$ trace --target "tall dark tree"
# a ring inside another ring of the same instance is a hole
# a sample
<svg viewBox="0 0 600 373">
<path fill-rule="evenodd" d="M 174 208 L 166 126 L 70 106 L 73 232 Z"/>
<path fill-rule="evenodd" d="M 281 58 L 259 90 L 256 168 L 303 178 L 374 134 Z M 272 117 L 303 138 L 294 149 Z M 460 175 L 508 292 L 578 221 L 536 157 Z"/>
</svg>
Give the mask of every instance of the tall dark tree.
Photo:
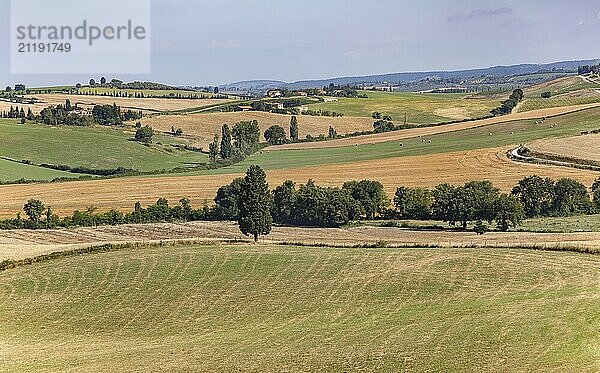
<svg viewBox="0 0 600 373">
<path fill-rule="evenodd" d="M 243 234 L 253 236 L 255 243 L 260 236 L 267 235 L 271 232 L 273 219 L 271 213 L 273 200 L 266 181 L 266 174 L 259 166 L 253 165 L 247 171 L 240 189 L 240 197 L 238 203 L 239 213 L 238 222 L 240 230 Z"/>
<path fill-rule="evenodd" d="M 240 154 L 247 154 L 255 151 L 259 145 L 260 135 L 260 130 L 257 120 L 251 121 L 243 121 L 239 122 L 233 127 L 232 132 L 232 136 L 234 140 L 234 144 L 236 151 Z"/>
<path fill-rule="evenodd" d="M 231 158 L 233 154 L 232 133 L 230 128 L 228 124 L 224 124 L 222 127 L 222 135 L 220 152 L 221 158 L 226 159 Z"/>
<path fill-rule="evenodd" d="M 338 136 L 336 131 L 331 125 L 328 130 L 328 138 L 330 139 L 334 139 Z"/>
<path fill-rule="evenodd" d="M 35 223 L 39 222 L 45 209 L 44 204 L 40 200 L 30 199 L 24 206 L 23 210 L 30 220 Z"/>
<path fill-rule="evenodd" d="M 105 77 L 101 77 L 100 83 L 101 85 L 105 85 L 107 80 L 106 79 Z"/>
<path fill-rule="evenodd" d="M 72 111 L 72 107 L 71 104 L 70 99 L 66 99 L 64 108 L 68 111 Z"/>
<path fill-rule="evenodd" d="M 96 83 L 95 79 L 92 78 L 91 80 L 90 78 L 89 85 L 93 87 L 94 85 L 95 87 Z"/>
<path fill-rule="evenodd" d="M 216 161 L 219 154 L 219 137 L 215 134 L 213 141 L 209 146 L 209 159 L 214 162 Z"/>
<path fill-rule="evenodd" d="M 298 142 L 299 138 L 299 134 L 298 121 L 296 116 L 292 116 L 291 118 L 290 125 L 290 140 L 293 142 Z"/>
</svg>

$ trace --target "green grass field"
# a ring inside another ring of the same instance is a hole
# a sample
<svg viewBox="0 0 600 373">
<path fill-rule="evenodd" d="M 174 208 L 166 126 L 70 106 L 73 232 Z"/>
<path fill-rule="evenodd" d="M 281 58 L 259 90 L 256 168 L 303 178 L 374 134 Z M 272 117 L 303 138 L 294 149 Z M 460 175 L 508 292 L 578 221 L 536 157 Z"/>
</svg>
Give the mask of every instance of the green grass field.
<svg viewBox="0 0 600 373">
<path fill-rule="evenodd" d="M 28 180 L 45 181 L 49 181 L 58 178 L 68 178 L 79 177 L 82 175 L 66 172 L 53 170 L 19 163 L 10 161 L 4 159 L 0 159 L 0 181 L 5 182 L 10 182 L 22 179 Z"/>
<path fill-rule="evenodd" d="M 597 274 L 600 257 L 582 254 L 494 249 L 478 250 L 456 249 L 344 249 L 256 246 L 193 246 L 142 248 L 57 259 L 0 273 L 0 372 L 74 371 L 139 372 L 156 371 L 484 371 L 598 371 L 600 367 L 600 281 Z"/>
<path fill-rule="evenodd" d="M 76 166 L 98 169 L 106 169 L 119 167 L 132 168 L 142 171 L 169 169 L 196 163 L 208 161 L 208 157 L 203 153 L 179 150 L 167 144 L 182 143 L 182 140 L 155 134 L 154 141 L 166 144 L 147 146 L 131 140 L 134 132 L 128 132 L 122 129 L 114 129 L 102 127 L 75 127 L 63 126 L 55 127 L 38 124 L 28 123 L 24 125 L 18 125 L 15 120 L 0 120 L 0 156 L 6 157 L 17 160 L 28 160 L 36 164 L 46 164 Z M 34 179 L 41 179 L 46 171 L 38 169 L 41 176 Z"/>
<path fill-rule="evenodd" d="M 521 144 L 542 138 L 579 135 L 581 131 L 600 129 L 600 108 L 594 108 L 547 119 L 543 124 L 535 124 L 536 120 L 527 120 L 502 123 L 471 129 L 429 136 L 421 139 L 415 138 L 402 140 L 403 147 L 399 146 L 399 141 L 386 142 L 347 147 L 314 149 L 274 151 L 254 154 L 246 160 L 238 164 L 229 167 L 198 173 L 204 174 L 244 172 L 250 165 L 256 164 L 266 169 L 298 168 L 298 167 L 362 161 L 407 156 L 434 154 L 459 151 L 498 147 L 515 144 Z"/>
<path fill-rule="evenodd" d="M 397 123 L 404 123 L 405 113 L 408 117 L 408 122 L 418 124 L 435 123 L 468 118 L 476 118 L 489 115 L 490 110 L 500 105 L 500 100 L 476 99 L 467 99 L 464 94 L 434 94 L 400 93 L 362 91 L 359 94 L 366 94 L 369 98 L 340 98 L 338 102 L 322 103 L 307 105 L 311 110 L 327 110 L 344 114 L 345 116 L 370 117 L 372 113 L 376 111 L 391 115 Z"/>
</svg>

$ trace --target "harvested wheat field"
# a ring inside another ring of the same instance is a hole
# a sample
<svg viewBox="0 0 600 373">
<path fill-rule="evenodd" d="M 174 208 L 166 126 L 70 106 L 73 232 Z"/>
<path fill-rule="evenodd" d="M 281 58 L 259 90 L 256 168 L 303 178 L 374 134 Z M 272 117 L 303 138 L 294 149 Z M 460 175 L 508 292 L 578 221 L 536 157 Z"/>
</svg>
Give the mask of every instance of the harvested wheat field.
<svg viewBox="0 0 600 373">
<path fill-rule="evenodd" d="M 579 159 L 600 162 L 600 135 L 595 134 L 558 138 L 548 138 L 535 141 L 527 145 L 527 148 L 534 152 L 556 157 L 565 157 L 575 160 Z"/>
<path fill-rule="evenodd" d="M 172 127 L 181 128 L 185 135 L 195 137 L 197 145 L 206 147 L 212 141 L 215 134 L 221 135 L 221 126 L 226 123 L 232 127 L 236 122 L 244 121 L 257 120 L 262 133 L 271 126 L 278 125 L 284 128 L 289 138 L 289 128 L 291 116 L 264 112 L 247 111 L 247 112 L 214 113 L 179 115 L 167 115 L 155 116 L 144 119 L 142 123 L 150 126 L 154 129 L 165 132 L 170 131 Z M 339 134 L 353 133 L 359 131 L 369 131 L 373 129 L 373 119 L 369 118 L 347 117 L 322 117 L 303 115 L 298 115 L 299 129 L 299 135 L 301 139 L 307 135 L 318 136 L 322 134 L 327 135 L 330 126 L 334 127 Z"/>
<path fill-rule="evenodd" d="M 568 106 L 548 108 L 517 113 L 484 119 L 430 127 L 416 128 L 361 136 L 320 142 L 298 143 L 275 146 L 271 146 L 266 150 L 316 149 L 314 148 L 329 148 L 379 143 L 383 142 L 394 141 L 421 136 L 426 136 L 462 130 L 500 123 L 512 121 L 542 118 L 561 115 L 582 110 L 596 107 L 600 107 L 600 103 Z"/>
<path fill-rule="evenodd" d="M 339 186 L 350 179 L 371 179 L 381 181 L 391 196 L 399 185 L 433 187 L 442 183 L 462 184 L 474 180 L 489 180 L 507 193 L 523 177 L 535 174 L 551 178 L 571 177 L 589 186 L 597 176 L 596 172 L 569 168 L 513 162 L 507 158 L 506 153 L 511 147 L 418 156 L 411 156 L 359 162 L 267 171 L 268 180 L 272 188 L 289 179 L 302 183 L 312 178 L 321 185 Z M 153 203 L 161 196 L 174 202 L 183 197 L 191 198 L 194 204 L 198 206 L 205 200 L 212 201 L 218 188 L 229 183 L 243 174 L 220 174 L 199 176 L 139 177 L 57 183 L 0 186 L 0 193 L 4 196 L 0 203 L 0 217 L 11 217 L 21 210 L 24 203 L 31 198 L 39 199 L 61 214 L 69 214 L 78 209 L 83 210 L 92 204 L 104 211 L 113 208 L 130 212 L 136 202 Z"/>
<path fill-rule="evenodd" d="M 70 100 L 72 105 L 78 104 L 82 108 L 90 108 L 96 105 L 109 105 L 116 104 L 124 109 L 140 110 L 153 112 L 181 110 L 191 108 L 196 108 L 228 102 L 231 100 L 223 99 L 174 99 L 152 98 L 131 98 L 100 96 L 72 95 L 63 94 L 37 94 L 30 96 L 42 101 L 44 106 L 64 104 L 67 98 Z"/>
<path fill-rule="evenodd" d="M 63 258 L 5 271 L 0 274 L 0 352 L 1 370 L 13 372 L 64 371 L 116 372 L 185 371 L 231 372 L 236 371 L 287 372 L 336 371 L 598 371 L 600 293 L 599 256 L 579 254 L 498 249 L 339 249 L 267 245 L 199 245 L 167 247 L 143 247 Z"/>
<path fill-rule="evenodd" d="M 528 246 L 548 249 L 565 247 L 575 249 L 600 249 L 600 232 L 557 233 L 505 232 L 489 232 L 483 237 L 472 232 L 460 231 L 422 231 L 388 227 L 317 228 L 274 226 L 270 235 L 261 238 L 262 243 L 290 243 L 308 245 L 320 245 L 347 246 L 373 244 L 384 241 L 391 246 L 395 245 L 424 247 L 434 245 L 441 247 L 502 247 L 507 248 Z M 250 239 L 242 235 L 235 222 L 194 222 L 190 223 L 169 223 L 134 225 L 129 225 L 47 230 L 16 230 L 0 231 L 0 260 L 19 260 L 46 254 L 105 244 L 137 243 L 220 242 L 230 241 L 246 242 Z"/>
</svg>

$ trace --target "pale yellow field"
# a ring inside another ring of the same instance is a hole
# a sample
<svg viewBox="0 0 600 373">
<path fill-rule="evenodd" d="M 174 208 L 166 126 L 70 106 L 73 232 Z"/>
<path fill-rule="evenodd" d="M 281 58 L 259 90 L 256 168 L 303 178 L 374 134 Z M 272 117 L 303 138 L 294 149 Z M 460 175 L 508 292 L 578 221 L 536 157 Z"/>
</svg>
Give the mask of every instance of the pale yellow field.
<svg viewBox="0 0 600 373">
<path fill-rule="evenodd" d="M 535 174 L 554 178 L 569 177 L 579 180 L 589 187 L 598 176 L 597 172 L 560 167 L 512 162 L 505 154 L 511 147 L 419 156 L 403 157 L 350 163 L 267 171 L 269 184 L 274 187 L 289 179 L 302 183 L 312 178 L 322 185 L 339 186 L 348 180 L 368 178 L 381 181 L 392 196 L 397 186 L 416 186 L 433 187 L 442 183 L 462 184 L 474 180 L 489 180 L 507 193 L 523 177 Z M 122 178 L 62 183 L 15 185 L 0 186 L 0 217 L 11 217 L 21 210 L 24 203 L 31 198 L 40 199 L 60 214 L 68 214 L 77 209 L 82 210 L 93 204 L 101 210 L 116 209 L 130 212 L 137 201 L 147 204 L 155 202 L 159 197 L 165 197 L 174 203 L 183 197 L 191 198 L 195 206 L 199 207 L 205 199 L 211 202 L 218 188 L 229 183 L 243 174 L 223 174 L 225 175 Z"/>
<path fill-rule="evenodd" d="M 153 111 L 163 111 L 180 110 L 190 108 L 197 108 L 205 106 L 228 102 L 231 100 L 221 99 L 173 99 L 151 98 L 126 98 L 98 96 L 72 95 L 64 94 L 37 94 L 32 96 L 44 102 L 44 107 L 51 105 L 65 104 L 66 98 L 70 100 L 72 105 L 78 104 L 82 107 L 87 108 L 97 105 L 102 105 L 115 103 L 125 109 Z"/>
<path fill-rule="evenodd" d="M 198 146 L 206 147 L 212 141 L 215 134 L 220 136 L 222 124 L 228 123 L 231 127 L 236 123 L 242 121 L 257 120 L 262 132 L 274 125 L 278 125 L 284 128 L 289 138 L 289 127 L 291 116 L 264 112 L 247 111 L 249 112 L 215 113 L 180 115 L 163 115 L 150 117 L 142 121 L 143 124 L 148 125 L 157 130 L 165 132 L 170 131 L 171 127 L 182 128 L 185 135 L 194 137 Z M 339 134 L 353 133 L 359 131 L 369 131 L 373 129 L 373 119 L 369 118 L 347 117 L 321 117 L 302 115 L 297 115 L 300 139 L 309 134 L 315 136 L 322 134 L 327 135 L 330 126 L 334 127 Z"/>
<path fill-rule="evenodd" d="M 41 103 L 31 104 L 27 104 L 13 103 L 5 101 L 0 100 L 0 111 L 4 111 L 9 112 L 11 105 L 14 109 L 14 107 L 23 108 L 23 109 L 27 114 L 27 110 L 30 108 L 34 114 L 37 114 L 49 105 Z"/>
<path fill-rule="evenodd" d="M 269 147 L 267 150 L 312 149 L 319 148 L 324 148 L 339 147 L 386 142 L 391 141 L 395 141 L 420 136 L 426 136 L 479 127 L 492 124 L 520 120 L 534 119 L 559 115 L 590 108 L 596 107 L 600 107 L 600 103 L 558 107 L 541 109 L 524 112 L 515 113 L 503 116 L 439 126 L 418 128 L 388 132 L 379 134 L 374 134 L 357 137 L 318 142 L 289 144 Z"/>
<path fill-rule="evenodd" d="M 567 158 L 588 160 L 600 162 L 600 135 L 596 134 L 591 135 L 585 135 L 573 137 L 555 138 L 548 138 L 535 141 L 527 145 L 527 148 L 535 152 L 540 153 L 547 154 L 551 156 L 567 157 Z"/>
<path fill-rule="evenodd" d="M 596 248 L 600 247 L 600 233 L 594 232 L 568 233 L 496 232 L 490 232 L 483 236 L 479 236 L 472 232 L 456 231 L 414 231 L 390 227 L 318 228 L 292 227 L 281 227 L 275 226 L 268 236 L 261 238 L 261 242 L 266 243 L 290 242 L 308 245 L 318 244 L 343 245 L 371 244 L 383 240 L 390 245 L 417 246 L 436 244 L 442 247 L 499 247 L 506 248 L 522 246 L 552 247 Z M 235 222 L 194 222 L 181 224 L 169 223 L 138 225 L 130 225 L 36 231 L 24 230 L 0 231 L 0 261 L 8 259 L 19 260 L 60 251 L 72 250 L 93 245 L 128 243 L 162 243 L 223 241 L 228 240 L 247 241 L 248 237 L 242 236 Z"/>
</svg>

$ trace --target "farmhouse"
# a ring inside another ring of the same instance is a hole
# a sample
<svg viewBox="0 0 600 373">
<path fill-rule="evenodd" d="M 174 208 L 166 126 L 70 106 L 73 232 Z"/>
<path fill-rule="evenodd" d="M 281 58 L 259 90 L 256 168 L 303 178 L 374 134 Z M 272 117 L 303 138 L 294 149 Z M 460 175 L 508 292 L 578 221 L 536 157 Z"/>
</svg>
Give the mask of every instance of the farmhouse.
<svg viewBox="0 0 600 373">
<path fill-rule="evenodd" d="M 270 89 L 272 90 L 268 90 L 266 93 L 267 96 L 273 98 L 280 97 L 284 94 L 283 93 L 281 89 Z"/>
</svg>

